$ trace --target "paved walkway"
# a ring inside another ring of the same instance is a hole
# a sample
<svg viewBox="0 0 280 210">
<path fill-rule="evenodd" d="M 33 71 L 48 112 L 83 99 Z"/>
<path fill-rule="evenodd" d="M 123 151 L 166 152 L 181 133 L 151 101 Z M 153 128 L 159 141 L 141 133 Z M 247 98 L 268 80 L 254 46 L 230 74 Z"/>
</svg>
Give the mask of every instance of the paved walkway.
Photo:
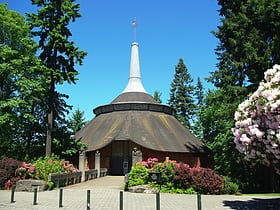
<svg viewBox="0 0 280 210">
<path fill-rule="evenodd" d="M 34 193 L 28 192 L 15 192 L 15 203 L 10 203 L 11 197 L 11 191 L 0 190 L 0 209 L 40 210 L 53 210 L 57 209 L 78 210 L 86 210 L 87 190 L 90 190 L 90 210 L 119 210 L 120 202 L 119 196 L 124 184 L 124 176 L 108 176 L 86 182 L 70 186 L 63 188 L 63 207 L 59 209 L 59 190 L 47 191 L 38 193 L 37 201 L 38 205 L 33 205 L 33 199 Z M 280 210 L 280 197 L 255 197 L 243 196 L 221 195 L 202 195 L 202 209 L 205 210 L 239 209 L 250 210 Z M 197 210 L 197 195 L 184 195 L 160 193 L 160 210 Z M 123 192 L 123 210 L 156 210 L 156 194 L 146 194 Z"/>
</svg>

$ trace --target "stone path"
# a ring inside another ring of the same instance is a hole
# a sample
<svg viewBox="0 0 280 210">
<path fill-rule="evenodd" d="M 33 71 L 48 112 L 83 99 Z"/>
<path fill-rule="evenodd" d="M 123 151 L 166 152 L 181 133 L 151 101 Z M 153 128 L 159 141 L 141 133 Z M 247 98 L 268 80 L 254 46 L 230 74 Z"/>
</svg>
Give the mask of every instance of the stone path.
<svg viewBox="0 0 280 210">
<path fill-rule="evenodd" d="M 66 187 L 63 188 L 63 208 L 58 208 L 59 200 L 59 190 L 47 191 L 38 193 L 37 201 L 38 205 L 33 205 L 33 199 L 34 193 L 30 192 L 15 192 L 15 203 L 10 203 L 11 197 L 11 191 L 0 190 L 0 209 L 40 210 L 53 210 L 57 209 L 82 210 L 87 210 L 87 190 L 90 190 L 90 210 L 119 210 L 120 202 L 119 196 L 124 184 L 124 176 L 108 176 L 86 182 Z M 221 195 L 202 195 L 202 209 L 205 210 L 236 209 L 255 210 L 280 210 L 280 197 L 255 197 L 243 196 Z M 197 210 L 197 195 L 184 195 L 160 193 L 160 210 Z M 143 194 L 123 192 L 123 210 L 156 210 L 156 194 Z"/>
</svg>

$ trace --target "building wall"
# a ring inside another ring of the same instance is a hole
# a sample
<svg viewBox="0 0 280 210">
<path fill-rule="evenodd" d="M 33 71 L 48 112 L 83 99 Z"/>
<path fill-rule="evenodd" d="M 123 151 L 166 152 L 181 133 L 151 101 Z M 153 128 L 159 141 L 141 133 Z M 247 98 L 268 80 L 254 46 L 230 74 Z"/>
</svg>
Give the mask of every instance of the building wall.
<svg viewBox="0 0 280 210">
<path fill-rule="evenodd" d="M 108 168 L 108 174 L 115 174 L 120 172 L 112 171 L 112 162 L 115 168 L 115 164 L 119 165 L 119 167 L 123 167 L 123 161 L 128 161 L 128 170 L 130 170 L 132 163 L 132 152 L 135 147 L 142 152 L 142 160 L 146 160 L 151 157 L 154 158 L 158 158 L 161 163 L 167 158 L 170 160 L 175 160 L 178 162 L 183 162 L 188 164 L 192 167 L 208 167 L 213 168 L 213 158 L 210 154 L 194 153 L 184 153 L 170 152 L 166 152 L 151 150 L 134 143 L 130 141 L 114 141 L 103 148 L 99 150 L 100 154 L 100 160 L 101 160 L 100 164 L 101 168 Z M 91 169 L 95 168 L 95 151 L 90 151 L 92 152 L 87 152 L 87 159 L 89 168 Z M 115 151 L 124 151 L 124 153 L 119 160 L 121 162 L 116 163 L 116 160 L 111 160 L 115 157 L 112 153 Z M 122 147 L 120 148 L 116 148 L 112 149 L 112 147 Z"/>
</svg>

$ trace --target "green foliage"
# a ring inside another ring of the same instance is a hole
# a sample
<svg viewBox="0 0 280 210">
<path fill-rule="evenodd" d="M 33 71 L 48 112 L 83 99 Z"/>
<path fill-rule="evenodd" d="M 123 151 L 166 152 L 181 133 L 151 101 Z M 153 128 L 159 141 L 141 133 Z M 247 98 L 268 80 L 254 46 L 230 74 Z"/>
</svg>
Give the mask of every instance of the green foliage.
<svg viewBox="0 0 280 210">
<path fill-rule="evenodd" d="M 76 140 L 72 138 L 72 134 L 73 135 L 80 129 L 85 125 L 84 112 L 78 109 L 74 112 L 73 112 L 68 121 L 64 120 L 60 120 L 61 123 L 55 126 L 59 128 L 53 133 L 54 140 L 53 138 L 53 153 L 54 153 L 62 158 L 66 159 L 71 156 L 77 153 L 80 149 L 85 148 L 87 148 L 87 144 Z M 63 115 L 63 113 L 60 114 Z"/>
<path fill-rule="evenodd" d="M 220 41 L 216 51 L 219 61 L 217 66 L 218 70 L 212 73 L 211 80 L 215 85 L 217 87 L 225 87 L 229 85 L 245 86 L 250 85 L 254 91 L 261 80 L 262 81 L 264 71 L 280 61 L 279 44 L 280 34 L 275 32 L 279 30 L 280 26 L 279 22 L 280 14 L 280 5 L 278 0 L 265 1 L 261 0 L 247 1 L 249 0 L 238 0 L 233 2 L 229 0 L 221 1 L 221 0 L 217 2 L 220 5 L 221 24 L 218 29 L 214 34 Z"/>
<path fill-rule="evenodd" d="M 196 105 L 199 106 L 203 105 L 204 101 L 204 90 L 200 77 L 197 78 L 197 83 L 195 87 L 194 94 L 195 97 L 197 102 Z"/>
<path fill-rule="evenodd" d="M 60 94 L 54 89 L 57 84 L 63 84 L 64 82 L 73 83 L 77 80 L 78 71 L 74 68 L 76 64 L 81 65 L 86 53 L 86 52 L 79 50 L 74 44 L 74 42 L 69 40 L 72 35 L 68 27 L 69 24 L 82 16 L 79 12 L 79 4 L 73 4 L 74 0 L 54 1 L 32 0 L 32 5 L 37 5 L 40 9 L 37 10 L 37 14 L 27 14 L 28 18 L 28 22 L 32 30 L 33 35 L 39 38 L 40 58 L 43 63 L 47 68 L 45 72 L 47 76 L 48 86 L 47 97 L 45 98 L 47 107 L 47 124 L 46 155 L 51 155 L 51 146 L 53 137 L 53 130 L 58 128 L 54 121 L 63 119 L 63 112 L 66 112 L 69 107 L 66 103 L 57 103 L 57 99 L 60 99 L 66 95 Z"/>
<path fill-rule="evenodd" d="M 225 176 L 223 177 L 224 183 L 224 185 L 222 189 L 221 188 L 221 193 L 224 194 L 238 194 L 239 192 L 239 187 L 237 183 L 232 182 L 230 178 Z"/>
<path fill-rule="evenodd" d="M 161 176 L 161 180 L 163 184 L 170 185 L 170 182 L 173 186 L 172 182 L 173 180 L 173 171 L 175 168 L 175 163 L 172 161 L 164 161 L 163 163 L 159 163 L 155 165 L 152 169 L 152 171 L 156 172 L 160 172 Z"/>
<path fill-rule="evenodd" d="M 34 162 L 34 164 L 36 168 L 34 176 L 35 179 L 41 180 L 48 181 L 48 177 L 50 173 L 61 173 L 65 171 L 64 166 L 63 168 L 64 162 L 64 160 L 60 160 L 57 156 L 53 155 L 51 156 L 49 156 L 41 157 Z"/>
<path fill-rule="evenodd" d="M 216 50 L 218 58 L 217 70 L 213 72 L 208 80 L 218 88 L 207 93 L 205 100 L 205 106 L 201 107 L 199 114 L 199 124 L 203 129 L 202 135 L 207 144 L 212 150 L 214 154 L 215 166 L 219 173 L 231 177 L 243 190 L 245 185 L 251 187 L 260 185 L 256 179 L 252 172 L 257 170 L 247 167 L 247 162 L 238 154 L 234 144 L 231 129 L 234 125 L 234 112 L 240 103 L 248 98 L 249 94 L 255 91 L 259 84 L 264 79 L 264 72 L 269 68 L 275 64 L 280 63 L 280 55 L 279 46 L 280 34 L 274 32 L 279 31 L 280 27 L 279 21 L 280 15 L 280 5 L 278 0 L 265 1 L 261 0 L 252 0 L 254 1 L 240 0 L 233 1 L 227 0 L 219 0 L 221 20 L 221 24 L 213 34 L 220 40 Z"/>
<path fill-rule="evenodd" d="M 55 187 L 55 183 L 51 181 L 49 181 L 47 182 L 48 190 L 53 190 Z"/>
<path fill-rule="evenodd" d="M 191 84 L 193 80 L 185 64 L 184 63 L 183 59 L 179 59 L 179 61 L 177 65 L 176 66 L 175 71 L 174 78 L 171 84 L 170 93 L 170 97 L 168 101 L 168 103 L 171 107 L 175 109 L 176 113 L 175 115 L 176 119 L 180 121 L 185 127 L 190 128 L 192 118 L 193 118 L 195 106 L 193 96 L 194 91 L 195 87 Z"/>
<path fill-rule="evenodd" d="M 212 151 L 214 155 L 215 169 L 222 175 L 231 177 L 234 181 L 243 179 L 245 183 L 249 176 L 244 169 L 246 167 L 246 163 L 242 157 L 236 149 L 233 141 L 233 137 L 231 129 L 234 125 L 234 113 L 238 104 L 242 101 L 247 92 L 245 88 L 237 87 L 228 87 L 228 90 L 220 89 L 208 91 L 206 96 L 204 100 L 205 104 L 200 109 L 198 120 L 202 128 L 202 139 Z"/>
<path fill-rule="evenodd" d="M 162 103 L 162 101 L 160 97 L 161 97 L 162 93 L 158 91 L 154 91 L 154 96 L 153 97 L 158 103 Z"/>
<path fill-rule="evenodd" d="M 59 139 L 53 139 L 53 149 L 56 155 L 57 155 L 62 158 L 67 157 L 69 157 L 73 155 L 78 153 L 82 148 L 87 148 L 87 144 L 83 142 L 79 141 L 77 141 L 74 139 L 69 137 L 68 139 L 66 138 L 58 140 Z"/>
<path fill-rule="evenodd" d="M 147 168 L 143 165 L 141 164 L 137 164 L 135 165 L 134 165 L 129 173 L 129 176 L 128 187 L 132 186 L 141 185 L 147 184 L 147 181 L 149 172 Z"/>
<path fill-rule="evenodd" d="M 86 122 L 84 116 L 84 111 L 81 111 L 80 109 L 76 109 L 78 110 L 75 110 L 72 114 L 69 119 L 69 123 L 72 135 L 73 134 L 74 134 L 78 131 L 83 127 L 85 126 Z"/>
<path fill-rule="evenodd" d="M 6 4 L 0 4 L 0 26 L 1 30 L 0 35 L 0 95 L 0 156 L 16 157 L 22 160 L 26 154 L 33 154 L 34 149 L 38 153 L 42 139 L 41 134 L 42 127 L 44 123 L 38 114 L 41 113 L 42 106 L 41 101 L 44 96 L 47 82 L 44 73 L 45 67 L 41 64 L 39 59 L 35 56 L 37 48 L 36 44 L 31 38 L 31 32 L 28 26 L 24 21 L 24 17 L 14 11 L 7 9 Z"/>
<path fill-rule="evenodd" d="M 175 161 L 166 161 L 162 163 L 155 161 L 151 168 L 151 161 L 157 158 L 150 158 L 146 161 L 143 161 L 135 165 L 131 170 L 129 174 L 129 179 L 128 183 L 126 187 L 148 184 L 153 187 L 157 188 L 161 190 L 161 192 L 176 193 L 183 193 L 194 194 L 198 192 L 205 194 L 219 194 L 224 184 L 223 178 L 217 174 L 214 170 L 207 168 L 190 168 L 188 164 L 180 164 Z M 150 182 L 148 179 L 149 172 L 160 172 L 162 180 L 161 183 Z"/>
<path fill-rule="evenodd" d="M 191 186 L 189 189 L 188 187 L 185 191 L 185 194 L 197 194 L 197 193 Z"/>
</svg>

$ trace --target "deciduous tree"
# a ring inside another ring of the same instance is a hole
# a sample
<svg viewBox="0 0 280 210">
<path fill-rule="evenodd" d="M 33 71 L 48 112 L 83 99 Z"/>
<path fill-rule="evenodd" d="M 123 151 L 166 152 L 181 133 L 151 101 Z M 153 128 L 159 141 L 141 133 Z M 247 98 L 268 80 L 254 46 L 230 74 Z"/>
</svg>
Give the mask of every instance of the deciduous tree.
<svg viewBox="0 0 280 210">
<path fill-rule="evenodd" d="M 44 97 L 46 88 L 46 78 L 44 74 L 44 67 L 35 55 L 38 48 L 36 44 L 31 38 L 31 32 L 28 26 L 25 22 L 23 16 L 16 12 L 8 9 L 5 4 L 0 4 L 0 80 L 0 152 L 0 156 L 4 156 L 15 157 L 22 160 L 26 155 L 30 154 L 35 150 L 39 150 L 41 143 L 41 139 L 40 132 L 44 124 L 38 115 L 42 110 L 41 102 Z"/>
</svg>

